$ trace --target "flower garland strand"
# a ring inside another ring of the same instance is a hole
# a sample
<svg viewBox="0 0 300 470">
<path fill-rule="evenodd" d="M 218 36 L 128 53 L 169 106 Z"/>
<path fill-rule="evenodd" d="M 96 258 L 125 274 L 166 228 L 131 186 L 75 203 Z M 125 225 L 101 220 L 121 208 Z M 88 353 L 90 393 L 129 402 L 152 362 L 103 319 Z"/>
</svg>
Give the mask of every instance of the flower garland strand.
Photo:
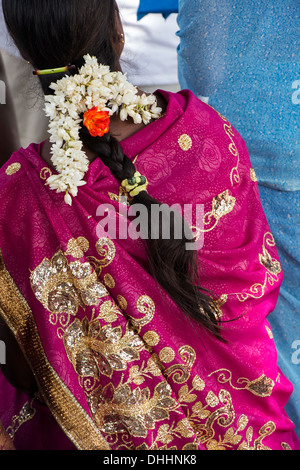
<svg viewBox="0 0 300 470">
<path fill-rule="evenodd" d="M 79 135 L 82 123 L 86 126 L 93 137 L 102 136 L 109 131 L 110 117 L 115 114 L 119 114 L 121 121 L 126 121 L 130 116 L 136 124 L 144 123 L 146 125 L 153 119 L 158 119 L 161 115 L 162 110 L 157 105 L 157 101 L 155 95 L 138 94 L 138 89 L 128 81 L 125 75 L 120 72 L 111 72 L 109 67 L 98 63 L 97 58 L 87 55 L 84 57 L 85 63 L 77 75 L 65 77 L 50 86 L 54 91 L 54 95 L 49 95 L 45 97 L 46 102 L 45 111 L 50 120 L 49 128 L 50 140 L 52 144 L 51 153 L 51 160 L 58 174 L 49 177 L 47 183 L 51 189 L 59 192 L 65 192 L 65 202 L 72 206 L 72 196 L 76 197 L 78 193 L 78 188 L 86 184 L 84 177 L 89 167 L 89 161 L 83 149 L 83 144 Z"/>
</svg>

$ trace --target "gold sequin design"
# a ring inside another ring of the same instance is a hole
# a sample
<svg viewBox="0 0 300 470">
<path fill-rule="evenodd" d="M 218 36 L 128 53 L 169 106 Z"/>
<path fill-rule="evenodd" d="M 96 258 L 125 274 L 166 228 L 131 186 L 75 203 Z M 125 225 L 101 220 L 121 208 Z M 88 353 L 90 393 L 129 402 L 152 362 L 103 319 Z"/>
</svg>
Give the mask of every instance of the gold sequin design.
<svg viewBox="0 0 300 470">
<path fill-rule="evenodd" d="M 0 315 L 5 321 L 17 339 L 37 379 L 39 386 L 39 391 L 42 398 L 47 404 L 52 414 L 65 433 L 79 450 L 110 450 L 110 447 L 93 421 L 62 381 L 49 362 L 42 344 L 33 314 L 26 300 L 22 295 L 7 270 L 0 249 L 0 297 L 1 301 L 0 310 Z"/>
<path fill-rule="evenodd" d="M 19 163 L 14 163 L 7 167 L 6 171 L 6 175 L 11 176 L 19 172 L 21 168 L 21 164 Z"/>
<path fill-rule="evenodd" d="M 170 412 L 175 409 L 177 405 L 176 401 L 172 396 L 172 389 L 165 381 L 156 386 L 152 394 L 148 388 L 144 388 L 136 387 L 133 391 L 128 384 L 121 385 L 116 388 L 111 383 L 104 387 L 100 386 L 95 393 L 89 395 L 88 399 L 90 408 L 96 421 L 106 434 L 115 434 L 126 433 L 134 437 L 147 438 L 148 431 L 155 428 L 155 423 L 170 419 Z"/>
<path fill-rule="evenodd" d="M 222 384 L 229 383 L 232 388 L 236 390 L 246 390 L 255 395 L 263 398 L 271 396 L 275 385 L 274 381 L 263 374 L 258 378 L 251 381 L 250 379 L 242 377 L 237 380 L 237 384 L 241 385 L 244 384 L 244 386 L 239 386 L 233 385 L 232 380 L 232 373 L 227 369 L 220 369 L 210 374 L 209 377 L 213 376 L 214 374 L 218 374 L 217 381 Z"/>
<path fill-rule="evenodd" d="M 180 147 L 183 151 L 187 151 L 191 149 L 193 144 L 193 142 L 190 136 L 186 134 L 182 134 L 178 140 L 178 143 Z"/>
<path fill-rule="evenodd" d="M 132 202 L 133 199 L 131 198 L 130 197 L 123 187 L 121 186 L 119 189 L 119 193 L 118 195 L 110 192 L 108 194 L 110 199 L 113 201 L 126 206 L 130 206 Z"/>
<path fill-rule="evenodd" d="M 85 253 L 89 250 L 89 244 L 88 240 L 84 237 L 78 237 L 77 239 L 73 238 L 68 243 L 67 249 L 65 253 L 66 256 L 71 256 L 76 259 L 80 259 L 84 257 Z"/>
<path fill-rule="evenodd" d="M 144 317 L 139 319 L 129 316 L 130 320 L 133 326 L 139 331 L 141 327 L 145 326 L 151 322 L 154 317 L 155 313 L 155 305 L 153 301 L 149 296 L 143 295 L 138 299 L 137 304 L 137 309 L 140 313 L 144 314 Z"/>
<path fill-rule="evenodd" d="M 258 181 L 256 173 L 254 169 L 252 167 L 250 170 L 250 177 L 251 181 L 256 182 Z"/>
<path fill-rule="evenodd" d="M 118 305 L 122 311 L 126 311 L 128 307 L 128 304 L 126 300 L 123 296 L 119 295 L 117 297 L 117 301 Z"/>
<path fill-rule="evenodd" d="M 36 414 L 36 410 L 33 405 L 33 403 L 35 399 L 35 396 L 32 400 L 25 403 L 20 412 L 19 415 L 15 415 L 12 420 L 12 424 L 6 429 L 6 431 L 12 440 L 14 440 L 16 434 L 23 425 L 34 418 Z"/>
<path fill-rule="evenodd" d="M 139 352 L 144 349 L 144 343 L 140 337 L 127 325 L 124 335 L 120 326 L 113 327 L 109 324 L 102 327 L 97 317 L 90 322 L 86 317 L 82 322 L 77 319 L 69 326 L 65 332 L 63 339 L 68 358 L 73 365 L 78 375 L 82 377 L 93 377 L 99 379 L 101 374 L 111 378 L 114 371 L 123 371 L 127 370 L 127 363 L 140 359 Z"/>
<path fill-rule="evenodd" d="M 104 238 L 100 238 L 96 244 L 96 249 L 99 256 L 100 254 L 100 259 L 92 256 L 90 256 L 86 259 L 93 265 L 98 276 L 101 274 L 103 269 L 108 266 L 112 263 L 115 257 L 116 253 L 116 248 L 114 242 L 110 239 Z"/>
<path fill-rule="evenodd" d="M 90 305 L 96 305 L 102 297 L 109 295 L 104 285 L 99 282 L 96 274 L 89 263 L 81 263 L 77 261 L 69 264 L 67 259 L 60 249 L 51 260 L 45 258 L 39 266 L 31 273 L 30 280 L 31 286 L 36 297 L 42 304 L 44 308 L 53 314 L 65 314 L 74 316 L 77 314 L 79 306 L 84 307 Z"/>
<path fill-rule="evenodd" d="M 143 337 L 144 342 L 150 347 L 154 347 L 158 345 L 160 341 L 160 338 L 158 334 L 154 331 L 147 331 Z"/>
<path fill-rule="evenodd" d="M 110 274 L 106 274 L 104 277 L 104 283 L 107 287 L 107 288 L 112 290 L 113 289 L 115 288 L 116 284 L 114 279 Z"/>
<path fill-rule="evenodd" d="M 236 201 L 234 197 L 229 194 L 229 190 L 227 190 L 215 197 L 212 202 L 212 210 L 204 215 L 203 221 L 204 227 L 211 226 L 208 228 L 201 229 L 196 227 L 192 227 L 198 232 L 206 233 L 211 231 L 215 229 L 218 224 L 220 219 L 225 216 L 231 213 L 235 207 Z"/>
<path fill-rule="evenodd" d="M 166 369 L 163 373 L 168 377 L 172 377 L 175 383 L 180 384 L 186 382 L 190 377 L 191 371 L 194 364 L 196 360 L 196 355 L 195 351 L 191 346 L 185 345 L 179 349 L 178 353 L 184 364 L 175 364 Z"/>
<path fill-rule="evenodd" d="M 279 281 L 278 275 L 282 270 L 280 263 L 278 260 L 272 258 L 266 248 L 266 245 L 271 247 L 275 247 L 275 241 L 273 235 L 268 231 L 264 236 L 262 250 L 264 252 L 259 254 L 259 261 L 261 265 L 265 267 L 266 271 L 265 277 L 263 283 L 256 283 L 251 286 L 248 292 L 238 293 L 235 294 L 240 302 L 244 302 L 250 298 L 260 299 L 263 296 L 268 285 L 272 286 Z"/>
<path fill-rule="evenodd" d="M 40 179 L 43 181 L 49 180 L 48 179 L 51 175 L 52 177 L 52 172 L 49 167 L 44 167 L 40 172 Z"/>
</svg>

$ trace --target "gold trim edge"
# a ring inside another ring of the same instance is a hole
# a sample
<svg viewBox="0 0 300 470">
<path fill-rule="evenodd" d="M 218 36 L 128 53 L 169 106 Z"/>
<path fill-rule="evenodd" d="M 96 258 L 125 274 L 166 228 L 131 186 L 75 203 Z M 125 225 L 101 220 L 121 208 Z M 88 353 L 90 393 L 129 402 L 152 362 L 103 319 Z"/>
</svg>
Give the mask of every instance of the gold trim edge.
<svg viewBox="0 0 300 470">
<path fill-rule="evenodd" d="M 8 271 L 5 264 L 2 252 L 0 251 L 0 314 L 17 339 L 21 347 L 26 358 L 30 365 L 38 383 L 41 394 L 46 403 L 59 425 L 78 450 L 111 450 L 108 444 L 92 419 L 83 408 L 62 381 L 49 362 L 45 352 L 39 335 L 37 326 L 32 312 L 26 300 L 22 295 Z"/>
</svg>

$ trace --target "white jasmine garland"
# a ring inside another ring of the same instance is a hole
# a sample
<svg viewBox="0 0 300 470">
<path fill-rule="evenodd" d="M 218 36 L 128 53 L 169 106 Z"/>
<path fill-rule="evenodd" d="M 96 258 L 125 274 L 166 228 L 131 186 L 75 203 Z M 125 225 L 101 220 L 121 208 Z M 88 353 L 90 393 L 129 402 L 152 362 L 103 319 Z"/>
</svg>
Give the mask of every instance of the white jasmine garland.
<svg viewBox="0 0 300 470">
<path fill-rule="evenodd" d="M 84 58 L 85 64 L 76 75 L 65 77 L 50 86 L 54 91 L 54 95 L 46 95 L 45 111 L 50 120 L 49 128 L 50 140 L 52 144 L 51 153 L 51 160 L 58 174 L 49 177 L 47 183 L 52 190 L 65 193 L 65 202 L 72 206 L 72 198 L 77 196 L 79 187 L 85 185 L 84 177 L 89 167 L 89 161 L 83 149 L 83 144 L 80 139 L 79 134 L 82 123 L 81 115 L 96 106 L 101 111 L 108 111 L 109 115 L 118 114 L 122 121 L 132 118 L 134 123 L 138 124 L 142 123 L 146 125 L 153 119 L 158 119 L 163 111 L 157 105 L 157 101 L 155 95 L 138 94 L 138 89 L 128 81 L 125 75 L 120 72 L 111 72 L 109 67 L 98 63 L 97 58 L 86 54 Z"/>
</svg>

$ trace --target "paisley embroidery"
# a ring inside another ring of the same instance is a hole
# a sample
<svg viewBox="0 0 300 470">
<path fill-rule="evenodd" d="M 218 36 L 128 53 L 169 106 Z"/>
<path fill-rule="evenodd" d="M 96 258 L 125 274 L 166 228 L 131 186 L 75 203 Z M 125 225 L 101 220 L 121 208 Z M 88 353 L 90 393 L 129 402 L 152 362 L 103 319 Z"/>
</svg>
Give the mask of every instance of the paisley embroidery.
<svg viewBox="0 0 300 470">
<path fill-rule="evenodd" d="M 114 242 L 111 240 L 106 238 L 102 238 L 97 241 L 96 245 L 96 249 L 101 258 L 99 259 L 92 256 L 87 258 L 89 262 L 93 265 L 98 276 L 99 276 L 104 268 L 110 265 L 113 261 L 115 257 L 116 253 L 116 248 Z"/>
</svg>

